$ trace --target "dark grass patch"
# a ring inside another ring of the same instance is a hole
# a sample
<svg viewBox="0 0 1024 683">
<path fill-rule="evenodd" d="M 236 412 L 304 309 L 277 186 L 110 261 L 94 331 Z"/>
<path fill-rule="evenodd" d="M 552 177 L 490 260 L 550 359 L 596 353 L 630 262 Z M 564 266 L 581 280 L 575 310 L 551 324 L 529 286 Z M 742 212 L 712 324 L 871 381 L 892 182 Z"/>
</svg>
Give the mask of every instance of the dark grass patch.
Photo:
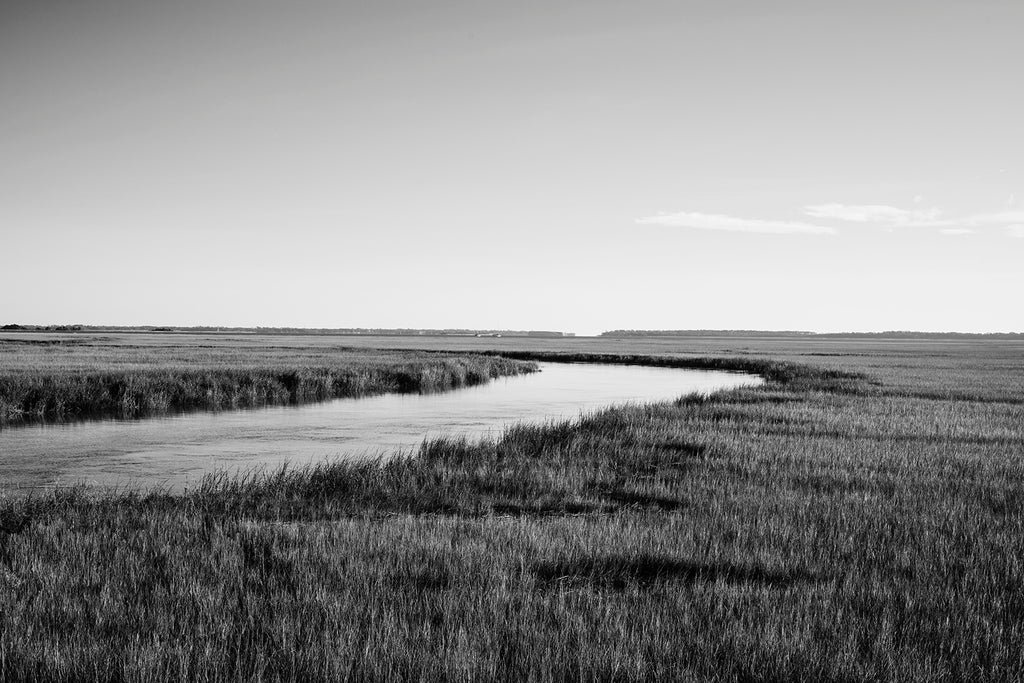
<svg viewBox="0 0 1024 683">
<path fill-rule="evenodd" d="M 524 517 L 543 516 L 556 516 L 594 514 L 607 514 L 615 511 L 618 506 L 598 503 L 574 502 L 561 502 L 557 503 L 533 503 L 529 504 L 513 503 L 499 503 L 491 504 L 489 508 L 491 513 L 496 516 Z"/>
<path fill-rule="evenodd" d="M 682 465 L 691 460 L 702 460 L 712 457 L 708 445 L 704 443 L 694 443 L 676 439 L 674 440 L 667 440 L 655 443 L 654 446 L 661 451 L 669 453 L 682 459 L 674 462 L 664 462 L 663 465 L 669 465 L 673 464 Z"/>
<path fill-rule="evenodd" d="M 17 339 L 5 338 L 0 340 L 0 347 L 7 345 L 12 346 L 42 347 L 59 346 L 68 346 L 83 345 L 91 340 L 79 339 Z"/>
<path fill-rule="evenodd" d="M 645 492 L 624 486 L 609 486 L 605 485 L 594 487 L 595 493 L 619 508 L 653 509 L 664 512 L 678 511 L 688 508 L 688 503 L 674 498 Z"/>
<path fill-rule="evenodd" d="M 763 404 L 776 405 L 790 404 L 803 402 L 807 399 L 801 396 L 789 393 L 749 392 L 736 392 L 736 395 L 728 397 L 728 402 L 733 405 L 759 405 Z"/>
<path fill-rule="evenodd" d="M 449 589 L 455 584 L 455 578 L 447 567 L 432 564 L 413 569 L 392 571 L 388 573 L 384 580 L 384 584 L 391 589 L 410 591 L 414 593 L 425 591 L 437 591 Z"/>
<path fill-rule="evenodd" d="M 19 534 L 26 530 L 31 521 L 31 515 L 23 509 L 19 509 L 15 506 L 0 507 L 0 536 L 7 534 Z"/>
<path fill-rule="evenodd" d="M 979 495 L 978 502 L 993 515 L 999 518 L 1018 516 L 1024 515 L 1024 486 L 1018 485 L 1012 489 L 984 490 Z"/>
<path fill-rule="evenodd" d="M 812 574 L 797 570 L 772 570 L 753 565 L 746 566 L 723 563 L 703 563 L 657 555 L 642 555 L 635 557 L 599 557 L 536 563 L 532 569 L 539 585 L 543 587 L 580 587 L 596 589 L 624 590 L 631 586 L 645 587 L 661 584 L 680 584 L 689 586 L 705 583 L 717 583 L 755 585 L 778 589 L 817 580 Z"/>
</svg>

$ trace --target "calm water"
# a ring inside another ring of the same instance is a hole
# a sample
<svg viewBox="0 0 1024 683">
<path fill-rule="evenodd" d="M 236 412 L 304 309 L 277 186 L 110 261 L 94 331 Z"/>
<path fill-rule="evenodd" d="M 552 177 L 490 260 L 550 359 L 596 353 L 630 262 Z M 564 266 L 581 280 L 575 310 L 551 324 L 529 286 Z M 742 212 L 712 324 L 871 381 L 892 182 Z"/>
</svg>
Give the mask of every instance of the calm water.
<svg viewBox="0 0 1024 683">
<path fill-rule="evenodd" d="M 672 399 L 684 394 L 760 384 L 761 378 L 743 374 L 629 366 L 544 363 L 540 373 L 496 380 L 487 385 L 431 395 L 389 395 L 356 399 L 339 399 L 317 404 L 183 415 L 132 421 L 115 420 L 14 428 L 0 431 L 0 486 L 11 488 L 85 483 L 107 485 L 169 485 L 177 489 L 194 484 L 204 473 L 218 469 L 233 470 L 290 463 L 297 464 L 339 457 L 351 458 L 410 452 L 425 438 L 444 435 L 496 436 L 509 424 L 572 417 L 614 404 Z"/>
</svg>

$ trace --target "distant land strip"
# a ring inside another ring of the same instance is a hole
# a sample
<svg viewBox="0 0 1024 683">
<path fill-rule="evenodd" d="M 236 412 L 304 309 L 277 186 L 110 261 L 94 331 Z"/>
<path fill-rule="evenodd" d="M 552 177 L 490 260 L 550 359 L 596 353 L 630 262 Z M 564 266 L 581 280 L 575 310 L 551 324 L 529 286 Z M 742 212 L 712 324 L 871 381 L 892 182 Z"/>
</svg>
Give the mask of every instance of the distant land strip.
<svg viewBox="0 0 1024 683">
<path fill-rule="evenodd" d="M 1024 339 L 1024 333 L 1018 332 L 980 333 L 950 332 L 889 331 L 875 332 L 837 332 L 819 333 L 807 331 L 773 330 L 613 330 L 600 333 L 600 337 L 777 337 L 812 337 L 816 339 L 849 339 L 853 338 L 880 339 L 888 338 L 899 339 Z"/>
</svg>

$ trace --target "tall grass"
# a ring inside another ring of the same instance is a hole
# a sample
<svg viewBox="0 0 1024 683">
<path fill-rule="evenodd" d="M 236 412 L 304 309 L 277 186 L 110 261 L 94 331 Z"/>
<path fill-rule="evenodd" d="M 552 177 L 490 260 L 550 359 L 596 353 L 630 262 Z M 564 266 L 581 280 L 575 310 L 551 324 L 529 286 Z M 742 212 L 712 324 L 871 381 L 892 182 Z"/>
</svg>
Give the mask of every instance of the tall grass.
<svg viewBox="0 0 1024 683">
<path fill-rule="evenodd" d="M 483 383 L 495 377 L 533 371 L 533 364 L 493 357 L 360 352 L 344 351 L 295 362 L 284 352 L 271 357 L 212 358 L 169 362 L 155 354 L 138 354 L 127 367 L 116 367 L 94 347 L 75 345 L 70 352 L 52 359 L 45 343 L 33 346 L 21 343 L 14 353 L 5 354 L 0 369 L 0 426 L 29 422 L 108 417 L 133 418 L 200 409 L 212 410 L 295 403 L 394 392 L 430 392 Z"/>
<path fill-rule="evenodd" d="M 892 356 L 879 372 L 884 355 L 874 347 L 868 363 L 848 355 L 818 367 L 788 361 L 767 385 L 659 404 L 605 410 L 570 421 L 514 427 L 484 443 L 438 438 L 412 456 L 375 463 L 332 463 L 237 476 L 213 475 L 184 496 L 155 491 L 62 490 L 0 504 L 0 527 L 22 531 L 0 535 L 0 679 L 386 680 L 1017 680 L 1024 667 L 1024 413 L 1020 401 L 1024 365 L 1015 365 L 1018 391 L 999 401 L 917 395 L 944 386 L 968 394 L 982 391 L 978 377 L 1005 372 L 1006 356 L 972 352 L 963 362 L 981 364 L 968 382 L 949 360 Z"/>
</svg>

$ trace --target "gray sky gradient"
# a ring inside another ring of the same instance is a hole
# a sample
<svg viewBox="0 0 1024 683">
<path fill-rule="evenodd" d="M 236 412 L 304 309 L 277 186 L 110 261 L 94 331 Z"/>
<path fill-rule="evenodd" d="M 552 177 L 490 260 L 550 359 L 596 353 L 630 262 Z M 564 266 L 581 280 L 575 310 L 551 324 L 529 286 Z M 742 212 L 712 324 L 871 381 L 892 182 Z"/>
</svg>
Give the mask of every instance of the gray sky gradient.
<svg viewBox="0 0 1024 683">
<path fill-rule="evenodd" d="M 1024 330 L 1024 91 L 1019 84 L 1024 55 L 1024 2 L 917 1 L 417 2 L 19 0 L 0 4 L 0 281 L 0 322 L 147 324 L 545 328 L 590 333 L 612 328 L 755 328 L 833 330 Z"/>
</svg>

